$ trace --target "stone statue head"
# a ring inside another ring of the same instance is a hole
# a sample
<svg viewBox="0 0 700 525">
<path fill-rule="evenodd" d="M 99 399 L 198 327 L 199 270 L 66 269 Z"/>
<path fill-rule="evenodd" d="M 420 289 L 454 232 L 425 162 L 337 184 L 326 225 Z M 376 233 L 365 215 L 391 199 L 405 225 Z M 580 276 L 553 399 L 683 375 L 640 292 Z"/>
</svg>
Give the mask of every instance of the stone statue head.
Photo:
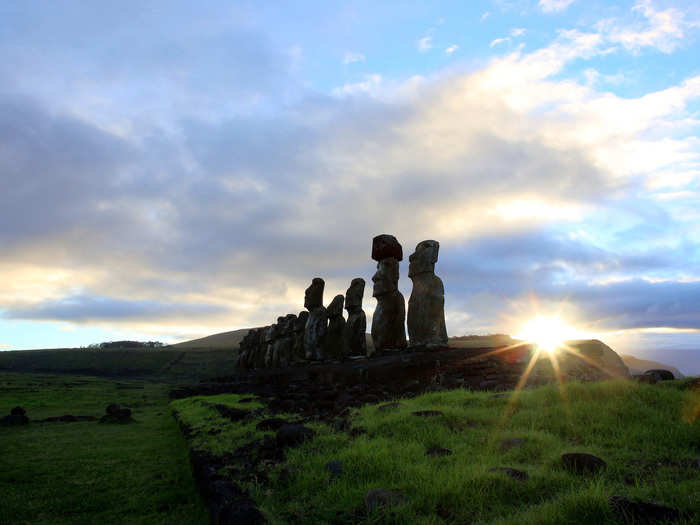
<svg viewBox="0 0 700 525">
<path fill-rule="evenodd" d="M 373 297 L 378 297 L 397 290 L 398 289 L 399 269 L 399 263 L 397 259 L 393 258 L 381 259 L 377 266 L 377 270 L 372 279 L 373 283 Z"/>
<path fill-rule="evenodd" d="M 361 278 L 356 278 L 351 281 L 350 287 L 347 289 L 345 299 L 345 309 L 349 312 L 358 312 L 362 307 L 363 297 L 365 286 L 365 280 Z"/>
<path fill-rule="evenodd" d="M 409 256 L 409 268 L 408 275 L 411 277 L 423 273 L 434 273 L 434 266 L 438 259 L 439 246 L 439 242 L 434 240 L 424 240 L 417 245 L 414 253 Z"/>
<path fill-rule="evenodd" d="M 333 317 L 342 316 L 344 301 L 345 299 L 343 295 L 340 294 L 335 296 L 327 308 L 328 316 Z"/>
<path fill-rule="evenodd" d="M 294 314 L 287 314 L 284 319 L 284 323 L 283 334 L 286 335 L 290 335 L 293 333 L 297 316 Z"/>
<path fill-rule="evenodd" d="M 309 317 L 309 312 L 305 310 L 300 312 L 295 321 L 294 330 L 298 332 L 303 332 L 305 328 L 307 321 Z"/>
<path fill-rule="evenodd" d="M 265 335 L 264 339 L 265 343 L 270 343 L 273 339 L 277 337 L 277 325 L 275 324 L 271 324 L 266 328 Z"/>
<path fill-rule="evenodd" d="M 319 307 L 323 305 L 323 295 L 325 284 L 324 280 L 318 277 L 312 279 L 312 284 L 305 290 L 305 296 L 304 307 L 310 310 Z"/>
</svg>

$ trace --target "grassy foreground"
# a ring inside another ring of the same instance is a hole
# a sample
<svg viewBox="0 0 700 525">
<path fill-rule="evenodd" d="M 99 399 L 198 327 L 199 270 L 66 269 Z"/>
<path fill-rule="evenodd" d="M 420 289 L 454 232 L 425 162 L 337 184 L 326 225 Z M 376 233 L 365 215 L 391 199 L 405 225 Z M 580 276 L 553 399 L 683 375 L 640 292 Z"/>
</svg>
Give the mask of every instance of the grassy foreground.
<svg viewBox="0 0 700 525">
<path fill-rule="evenodd" d="M 285 465 L 268 465 L 266 474 L 273 480 L 271 486 L 250 482 L 248 488 L 271 523 L 395 523 L 440 524 L 479 523 L 506 524 L 617 523 L 606 501 L 613 495 L 656 501 L 688 513 L 688 523 L 700 523 L 700 480 L 696 463 L 700 458 L 700 392 L 691 388 L 688 380 L 652 385 L 621 381 L 592 384 L 568 383 L 561 393 L 556 385 L 525 391 L 514 400 L 512 393 L 502 396 L 458 390 L 428 394 L 412 399 L 401 399 L 397 408 L 381 410 L 372 404 L 352 412 L 352 425 L 367 431 L 354 439 L 323 424 L 309 425 L 318 432 L 314 439 L 287 453 Z M 251 408 L 251 404 L 238 404 L 240 396 L 225 395 L 184 399 L 171 403 L 184 421 L 196 430 L 192 445 L 221 455 L 265 434 L 254 429 L 261 416 L 241 426 L 228 423 L 209 404 L 221 403 L 240 408 Z M 597 475 L 580 475 L 566 472 L 559 457 L 566 452 L 589 452 L 606 460 L 608 469 Z M 403 504 L 366 513 L 363 498 L 368 490 L 376 488 L 399 490 L 406 497 Z M 498 472 L 488 472 L 492 467 L 511 467 L 527 472 L 530 478 L 523 482 Z M 341 460 L 343 473 L 334 481 L 324 466 L 331 460 Z M 437 458 L 425 454 L 432 447 L 448 448 L 453 454 Z M 442 414 L 421 418 L 411 413 L 420 410 L 438 410 Z M 522 442 L 503 442 L 518 437 Z M 283 467 L 291 476 L 281 476 Z"/>
<path fill-rule="evenodd" d="M 84 377 L 0 373 L 0 416 L 5 416 L 16 404 L 24 407 L 32 420 L 65 414 L 103 416 L 107 404 L 116 402 L 131 408 L 135 422 L 123 425 L 94 422 L 52 423 L 33 423 L 19 427 L 0 427 L 0 524 L 15 524 L 203 524 L 208 523 L 208 515 L 196 490 L 189 465 L 186 444 L 168 407 L 167 386 L 146 382 L 109 380 Z"/>
</svg>

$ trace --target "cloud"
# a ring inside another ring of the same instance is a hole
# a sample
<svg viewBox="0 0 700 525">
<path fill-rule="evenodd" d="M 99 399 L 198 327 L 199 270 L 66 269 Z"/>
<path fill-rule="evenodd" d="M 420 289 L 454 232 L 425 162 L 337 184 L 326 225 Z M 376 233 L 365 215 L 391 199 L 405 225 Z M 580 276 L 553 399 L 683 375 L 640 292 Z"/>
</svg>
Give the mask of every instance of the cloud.
<svg viewBox="0 0 700 525">
<path fill-rule="evenodd" d="M 334 96 L 348 96 L 369 93 L 380 85 L 382 81 L 382 76 L 378 74 L 365 74 L 365 80 L 354 83 L 349 83 L 337 88 L 334 88 L 332 92 Z"/>
<path fill-rule="evenodd" d="M 490 15 L 491 13 L 487 11 L 483 13 L 480 18 L 480 22 L 484 22 Z"/>
<path fill-rule="evenodd" d="M 423 238 L 438 238 L 442 244 L 438 272 L 445 282 L 450 333 L 502 329 L 510 316 L 526 315 L 531 293 L 552 306 L 568 298 L 581 318 L 606 328 L 691 327 L 696 304 L 698 259 L 692 244 L 699 221 L 694 198 L 678 196 L 672 206 L 655 198 L 675 173 L 689 174 L 673 192 L 693 191 L 700 148 L 689 117 L 700 92 L 700 81 L 693 76 L 660 90 L 623 98 L 570 78 L 567 66 L 610 52 L 612 44 L 603 31 L 564 30 L 548 46 L 528 52 L 520 48 L 467 73 L 453 71 L 406 82 L 370 75 L 336 89 L 329 95 L 310 90 L 288 100 L 275 90 L 289 78 L 288 63 L 271 51 L 266 72 L 249 85 L 266 100 L 285 99 L 283 110 L 271 102 L 242 109 L 236 104 L 213 110 L 229 98 L 177 89 L 170 103 L 156 97 L 145 123 L 128 104 L 116 121 L 108 110 L 98 117 L 66 109 L 61 89 L 52 105 L 35 97 L 0 94 L 0 214 L 0 239 L 2 243 L 0 306 L 13 318 L 114 323 L 127 327 L 150 323 L 151 330 L 204 333 L 267 323 L 281 314 L 301 310 L 304 289 L 314 275 L 326 278 L 326 299 L 344 291 L 352 277 L 370 279 L 375 267 L 369 256 L 371 237 L 384 231 L 398 235 L 407 253 Z M 199 66 L 179 59 L 169 73 L 196 74 Z M 160 77 L 143 66 L 135 77 L 144 85 Z M 161 121 L 161 105 L 172 103 L 173 116 Z M 401 287 L 411 293 L 404 263 Z M 375 303 L 368 295 L 364 305 L 369 313 Z M 109 82 L 96 76 L 97 88 Z M 629 310 L 642 321 L 624 316 Z"/>
<path fill-rule="evenodd" d="M 420 52 L 425 52 L 433 48 L 432 39 L 433 38 L 430 34 L 421 38 L 417 41 L 417 47 Z"/>
<path fill-rule="evenodd" d="M 12 345 L 5 343 L 0 343 L 0 350 L 8 350 L 12 348 Z"/>
<path fill-rule="evenodd" d="M 361 53 L 353 52 L 346 52 L 343 59 L 343 63 L 347 65 L 348 64 L 359 62 L 365 62 L 365 55 Z"/>
<path fill-rule="evenodd" d="M 7 319 L 42 320 L 81 322 L 103 320 L 117 321 L 127 319 L 136 320 L 144 318 L 150 320 L 156 320 L 164 318 L 172 318 L 185 319 L 195 317 L 201 318 L 227 312 L 222 306 L 207 304 L 192 304 L 182 303 L 172 304 L 149 300 L 137 301 L 87 295 L 78 295 L 29 305 L 7 308 L 2 316 Z"/>
<path fill-rule="evenodd" d="M 444 50 L 444 53 L 449 56 L 459 49 L 459 46 L 455 44 L 451 45 Z"/>
<path fill-rule="evenodd" d="M 561 12 L 567 9 L 575 0 L 539 0 L 539 6 L 542 11 L 546 13 L 552 13 Z"/>
<path fill-rule="evenodd" d="M 493 48 L 494 47 L 500 44 L 506 43 L 511 41 L 511 38 L 516 38 L 521 36 L 525 34 L 526 30 L 523 28 L 513 28 L 510 32 L 510 36 L 508 37 L 498 38 L 491 41 L 489 47 Z"/>
<path fill-rule="evenodd" d="M 697 22 L 688 22 L 684 13 L 676 8 L 671 8 L 661 11 L 654 8 L 649 0 L 639 2 L 632 8 L 634 13 L 642 15 L 643 19 L 632 23 L 615 18 L 602 20 L 596 24 L 597 29 L 611 42 L 622 45 L 625 49 L 637 53 L 647 47 L 653 47 L 665 53 L 671 53 L 682 43 L 688 29 L 697 26 Z"/>
</svg>

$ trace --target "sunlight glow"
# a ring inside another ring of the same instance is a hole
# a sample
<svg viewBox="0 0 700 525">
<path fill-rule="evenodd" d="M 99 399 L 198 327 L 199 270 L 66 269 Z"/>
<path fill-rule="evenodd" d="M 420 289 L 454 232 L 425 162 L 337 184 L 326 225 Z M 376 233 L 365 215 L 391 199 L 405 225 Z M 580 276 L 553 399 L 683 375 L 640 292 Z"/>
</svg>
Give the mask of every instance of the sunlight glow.
<svg viewBox="0 0 700 525">
<path fill-rule="evenodd" d="M 530 342 L 536 343 L 539 349 L 545 350 L 551 354 L 558 348 L 562 346 L 567 339 L 573 339 L 578 337 L 578 330 L 555 316 L 550 317 L 546 316 L 536 316 L 523 324 L 517 338 Z"/>
</svg>

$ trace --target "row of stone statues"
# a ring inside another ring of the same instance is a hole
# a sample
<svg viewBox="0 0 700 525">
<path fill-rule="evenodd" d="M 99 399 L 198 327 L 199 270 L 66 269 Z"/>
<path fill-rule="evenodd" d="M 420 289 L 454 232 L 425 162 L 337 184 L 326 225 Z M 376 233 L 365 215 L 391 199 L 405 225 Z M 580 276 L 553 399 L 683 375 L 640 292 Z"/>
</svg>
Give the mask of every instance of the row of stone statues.
<svg viewBox="0 0 700 525">
<path fill-rule="evenodd" d="M 373 296 L 378 301 L 372 320 L 371 334 L 374 348 L 368 353 L 366 341 L 366 316 L 362 309 L 365 281 L 361 278 L 353 279 L 345 295 L 336 295 L 327 308 L 323 306 L 324 280 L 316 277 L 305 291 L 304 311 L 278 318 L 275 324 L 249 331 L 240 344 L 239 365 L 244 368 L 284 367 L 294 362 L 345 358 L 349 356 L 370 356 L 374 351 L 401 350 L 407 347 L 405 328 L 407 319 L 410 347 L 442 347 L 448 345 L 444 314 L 444 288 L 441 279 L 435 275 L 434 268 L 438 258 L 439 242 L 432 240 L 421 241 L 409 258 L 409 277 L 413 282 L 413 288 L 409 301 L 407 318 L 404 298 L 398 288 L 399 263 L 403 258 L 402 248 L 395 236 L 383 234 L 373 238 L 372 257 L 377 263 L 377 270 L 373 277 Z M 348 319 L 343 318 L 343 306 L 348 312 Z"/>
<path fill-rule="evenodd" d="M 362 306 L 365 282 L 362 278 L 353 279 L 345 295 L 336 295 L 327 308 L 323 306 L 323 294 L 326 283 L 320 278 L 314 278 L 305 293 L 304 307 L 309 311 L 278 317 L 277 322 L 269 326 L 250 330 L 240 343 L 239 366 L 243 368 L 264 368 L 288 366 L 294 362 L 330 359 L 342 359 L 350 355 L 357 356 L 367 355 L 366 334 L 366 318 Z M 347 322 L 342 313 L 344 305 L 348 312 Z"/>
</svg>

